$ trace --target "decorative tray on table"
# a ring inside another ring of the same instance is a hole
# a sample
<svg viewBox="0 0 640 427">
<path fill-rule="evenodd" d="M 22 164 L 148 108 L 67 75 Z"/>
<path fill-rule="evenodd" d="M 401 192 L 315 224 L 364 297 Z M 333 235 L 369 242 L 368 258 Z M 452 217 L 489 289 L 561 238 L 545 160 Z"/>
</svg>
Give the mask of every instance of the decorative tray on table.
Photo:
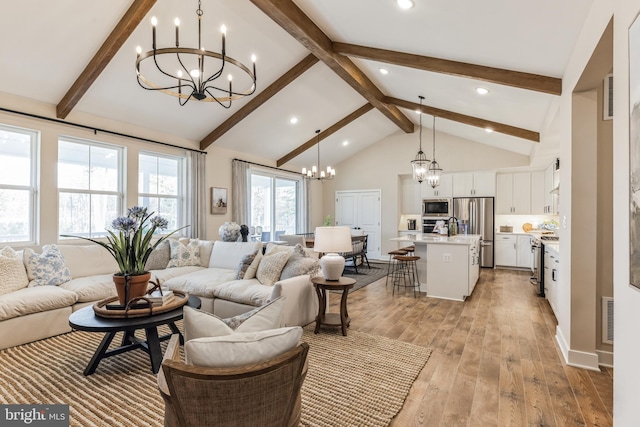
<svg viewBox="0 0 640 427">
<path fill-rule="evenodd" d="M 151 304 L 143 297 L 135 299 L 128 309 L 123 309 L 121 305 L 117 304 L 118 300 L 117 296 L 104 299 L 99 301 L 94 304 L 93 308 L 96 315 L 105 318 L 125 318 L 146 317 L 174 310 L 183 306 L 188 302 L 189 294 L 178 291 L 173 291 L 174 297 L 169 301 L 161 305 L 155 305 Z"/>
</svg>

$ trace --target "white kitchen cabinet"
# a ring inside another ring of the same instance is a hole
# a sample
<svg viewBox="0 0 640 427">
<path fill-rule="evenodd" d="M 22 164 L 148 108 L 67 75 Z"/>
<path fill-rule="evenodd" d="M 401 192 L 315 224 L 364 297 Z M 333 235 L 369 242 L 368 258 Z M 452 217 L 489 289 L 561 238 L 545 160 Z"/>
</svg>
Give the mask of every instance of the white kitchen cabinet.
<svg viewBox="0 0 640 427">
<path fill-rule="evenodd" d="M 520 172 L 516 173 L 502 173 L 496 175 L 496 214 L 529 214 L 531 210 L 531 174 L 528 172 Z"/>
<path fill-rule="evenodd" d="M 496 175 L 495 172 L 471 172 L 467 173 L 457 173 L 453 174 L 453 183 L 452 188 L 453 197 L 491 197 L 495 196 Z"/>
<path fill-rule="evenodd" d="M 516 265 L 517 267 L 531 269 L 533 261 L 533 253 L 531 249 L 531 236 L 525 235 L 517 235 L 517 252 L 516 256 L 517 260 Z"/>
<path fill-rule="evenodd" d="M 553 190 L 558 187 L 558 171 L 555 170 L 555 162 L 546 168 L 545 173 L 544 186 L 545 184 L 545 194 L 544 213 L 558 215 L 558 195 L 551 192 Z"/>
<path fill-rule="evenodd" d="M 421 184 L 421 192 L 422 198 L 449 198 L 453 197 L 453 178 L 452 174 L 442 174 L 440 178 L 440 183 L 437 187 L 433 188 L 429 185 L 426 181 Z"/>
<path fill-rule="evenodd" d="M 421 190 L 420 183 L 414 181 L 411 177 L 402 179 L 402 204 L 401 202 L 402 209 L 401 214 L 422 214 L 422 197 L 420 193 Z"/>
<path fill-rule="evenodd" d="M 506 266 L 513 267 L 517 266 L 517 236 L 515 235 L 496 234 L 494 245 L 495 257 L 495 262 L 496 266 Z"/>
<path fill-rule="evenodd" d="M 546 205 L 545 178 L 545 171 L 536 171 L 531 173 L 531 214 L 536 215 L 542 215 L 546 213 Z"/>
<path fill-rule="evenodd" d="M 558 306 L 557 301 L 559 277 L 559 258 L 557 252 L 545 246 L 544 261 L 544 285 L 545 295 L 556 317 L 558 317 L 558 311 L 557 313 Z"/>
<path fill-rule="evenodd" d="M 479 269 L 478 242 L 469 245 L 440 243 L 432 244 L 427 244 L 426 257 L 426 282 L 427 296 L 456 300 L 463 300 L 472 293 L 479 276 Z M 416 250 L 424 245 L 416 245 Z"/>
</svg>

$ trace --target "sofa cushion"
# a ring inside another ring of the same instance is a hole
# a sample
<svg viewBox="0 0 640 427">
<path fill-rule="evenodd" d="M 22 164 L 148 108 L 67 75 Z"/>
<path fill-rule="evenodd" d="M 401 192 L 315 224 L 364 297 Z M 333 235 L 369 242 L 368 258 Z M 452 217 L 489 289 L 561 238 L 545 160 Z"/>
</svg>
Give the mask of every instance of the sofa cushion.
<svg viewBox="0 0 640 427">
<path fill-rule="evenodd" d="M 244 279 L 242 280 L 231 280 L 220 284 L 213 289 L 213 295 L 217 298 L 248 305 L 257 306 L 262 306 L 272 299 L 274 287 L 261 284 L 257 279 Z"/>
<path fill-rule="evenodd" d="M 264 255 L 261 260 L 257 270 L 256 277 L 262 284 L 270 286 L 274 284 L 279 279 L 283 269 L 289 258 L 290 254 L 287 252 L 274 251 Z"/>
<path fill-rule="evenodd" d="M 309 274 L 312 277 L 316 275 L 319 268 L 319 261 L 317 258 L 309 257 L 303 247 L 298 243 L 294 248 L 293 252 L 282 271 L 280 278 L 282 280 L 292 277 Z"/>
<path fill-rule="evenodd" d="M 72 280 L 59 286 L 62 288 L 76 293 L 78 297 L 78 302 L 90 302 L 97 301 L 117 295 L 115 286 L 113 280 L 113 274 L 108 274 L 104 275 L 97 275 L 72 279 Z"/>
<path fill-rule="evenodd" d="M 198 271 L 193 271 L 187 274 L 177 276 L 163 282 L 162 286 L 171 290 L 185 292 L 198 296 L 211 298 L 214 297 L 214 291 L 216 287 L 227 282 L 234 280 L 237 274 L 235 270 L 215 268 L 203 268 L 199 267 Z"/>
<path fill-rule="evenodd" d="M 195 266 L 189 266 L 185 267 L 177 267 L 165 269 L 155 270 L 150 270 L 151 276 L 151 280 L 155 281 L 159 280 L 164 287 L 164 282 L 165 282 L 173 278 L 199 271 L 203 270 L 203 267 Z"/>
<path fill-rule="evenodd" d="M 34 313 L 72 306 L 77 300 L 77 295 L 73 292 L 54 286 L 39 286 L 21 289 L 5 295 L 0 295 L 0 321 L 9 319 Z"/>
<path fill-rule="evenodd" d="M 42 249 L 42 253 L 38 254 L 28 248 L 24 250 L 24 263 L 26 267 L 27 275 L 30 282 L 29 287 L 50 285 L 55 286 L 71 280 L 71 274 L 65 263 L 64 258 L 56 245 L 45 245 Z"/>
<path fill-rule="evenodd" d="M 196 366 L 225 368 L 242 366 L 267 361 L 297 346 L 302 335 L 302 328 L 297 326 L 256 332 L 238 333 L 214 337 L 200 338 L 187 341 L 184 346 L 186 362 Z"/>
<path fill-rule="evenodd" d="M 60 252 L 64 258 L 65 263 L 70 272 L 72 278 L 85 277 L 94 275 L 111 274 L 118 272 L 119 268 L 117 263 L 108 250 L 97 244 L 89 245 L 57 245 Z"/>
<path fill-rule="evenodd" d="M 235 333 L 255 332 L 270 329 L 275 329 L 280 327 L 284 305 L 284 296 L 264 305 L 234 317 L 226 319 L 222 319 L 213 314 L 189 307 L 185 307 L 184 312 L 184 323 L 185 341 L 198 338 L 228 335 Z"/>
<path fill-rule="evenodd" d="M 170 245 L 168 240 L 164 240 L 154 249 L 152 251 L 145 265 L 145 270 L 149 271 L 152 270 L 164 269 L 167 268 L 171 255 Z"/>
<path fill-rule="evenodd" d="M 187 245 L 175 240 L 169 240 L 171 253 L 171 257 L 169 263 L 167 264 L 167 268 L 191 266 L 201 266 L 200 257 L 200 248 L 198 239 L 193 239 Z"/>
<path fill-rule="evenodd" d="M 7 246 L 0 251 L 0 295 L 6 294 L 27 287 L 29 282 L 23 260 L 23 257 L 13 250 L 11 247 Z"/>
<path fill-rule="evenodd" d="M 209 263 L 209 267 L 211 267 L 236 270 L 242 258 L 246 255 L 259 251 L 262 246 L 262 242 L 230 242 L 216 241 L 213 247 Z"/>
</svg>

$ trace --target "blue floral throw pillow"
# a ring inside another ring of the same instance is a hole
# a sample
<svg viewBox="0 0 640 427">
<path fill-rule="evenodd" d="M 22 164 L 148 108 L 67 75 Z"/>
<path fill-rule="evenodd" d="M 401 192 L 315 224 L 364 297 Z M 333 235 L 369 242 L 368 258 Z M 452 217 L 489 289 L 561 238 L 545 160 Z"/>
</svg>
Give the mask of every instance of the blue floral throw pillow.
<svg viewBox="0 0 640 427">
<path fill-rule="evenodd" d="M 28 248 L 24 250 L 24 261 L 29 281 L 29 287 L 42 286 L 56 286 L 71 280 L 71 274 L 65 263 L 64 258 L 60 251 L 56 245 L 45 245 L 42 249 L 42 254 L 36 254 L 33 250 Z"/>
<path fill-rule="evenodd" d="M 185 245 L 178 241 L 174 240 L 169 240 L 171 256 L 168 265 L 167 263 L 167 268 L 190 266 L 200 266 L 200 254 L 199 239 L 193 239 L 186 245 Z"/>
</svg>

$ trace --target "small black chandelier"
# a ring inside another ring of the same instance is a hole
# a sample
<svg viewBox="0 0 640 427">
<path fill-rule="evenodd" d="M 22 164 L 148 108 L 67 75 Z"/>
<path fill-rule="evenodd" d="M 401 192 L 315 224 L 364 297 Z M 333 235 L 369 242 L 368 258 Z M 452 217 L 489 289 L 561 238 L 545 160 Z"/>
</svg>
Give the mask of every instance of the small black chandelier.
<svg viewBox="0 0 640 427">
<path fill-rule="evenodd" d="M 140 46 L 136 47 L 137 57 L 135 66 L 138 84 L 144 89 L 159 91 L 178 98 L 179 103 L 182 107 L 191 99 L 208 102 L 216 102 L 225 108 L 230 108 L 233 100 L 239 99 L 253 94 L 256 89 L 256 80 L 255 55 L 252 55 L 252 70 L 239 61 L 227 55 L 225 47 L 226 27 L 221 26 L 222 40 L 222 46 L 221 53 L 205 50 L 202 43 L 202 17 L 201 0 L 199 0 L 196 12 L 198 23 L 198 48 L 179 47 L 179 19 L 175 18 L 175 47 L 157 48 L 156 43 L 156 32 L 157 20 L 155 16 L 151 18 L 152 28 L 152 50 L 143 53 Z M 233 78 L 231 73 L 227 74 L 228 87 L 222 87 L 217 80 L 224 74 L 225 66 L 230 64 L 232 70 L 239 72 L 243 80 L 250 82 L 250 88 L 239 91 L 234 91 L 232 83 Z M 144 66 L 140 66 L 147 58 L 153 61 L 146 61 Z M 208 75 L 207 70 L 216 70 Z"/>
<path fill-rule="evenodd" d="M 327 166 L 326 171 L 320 170 L 320 130 L 316 130 L 315 132 L 317 135 L 317 165 L 313 165 L 312 168 L 308 169 L 305 167 L 302 168 L 302 172 L 303 178 L 311 180 L 312 179 L 323 181 L 326 180 L 330 180 L 335 178 L 336 170 L 330 166 Z"/>
</svg>

